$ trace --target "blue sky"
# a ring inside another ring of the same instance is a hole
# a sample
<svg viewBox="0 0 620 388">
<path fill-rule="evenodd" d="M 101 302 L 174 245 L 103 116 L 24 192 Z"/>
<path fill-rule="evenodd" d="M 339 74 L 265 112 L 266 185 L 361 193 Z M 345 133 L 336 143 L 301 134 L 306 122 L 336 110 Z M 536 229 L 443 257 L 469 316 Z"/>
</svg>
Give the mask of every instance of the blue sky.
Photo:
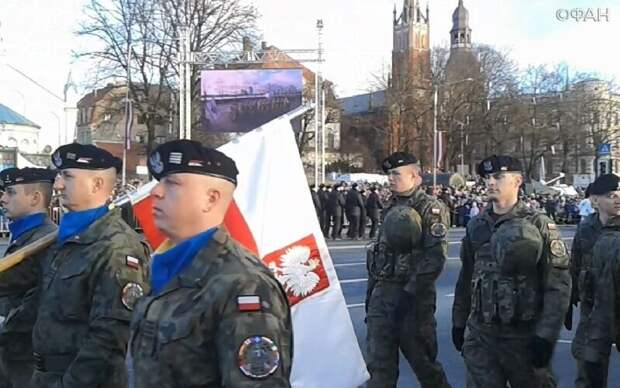
<svg viewBox="0 0 620 388">
<path fill-rule="evenodd" d="M 620 79 L 620 66 L 615 58 L 620 34 L 620 0 L 463 0 L 469 10 L 473 41 L 509 50 L 512 56 L 520 65 L 567 62 L 579 70 L 600 72 L 603 76 Z M 392 43 L 392 12 L 394 0 L 320 0 L 306 1 L 280 0 L 247 0 L 255 2 L 262 16 L 259 25 L 267 42 L 282 48 L 316 48 L 316 19 L 322 18 L 325 24 L 324 39 L 327 61 L 324 66 L 325 75 L 335 83 L 340 97 L 368 91 L 370 74 L 389 69 Z M 84 44 L 72 34 L 80 18 L 84 0 L 0 0 L 0 34 L 2 38 L 0 62 L 9 62 L 60 95 L 68 73 L 71 69 L 77 82 L 90 70 L 87 65 L 73 63 L 70 52 Z M 4 66 L 0 66 L 0 102 L 24 110 L 31 119 L 43 126 L 44 136 L 53 137 L 58 125 L 57 115 L 62 117 L 62 107 L 58 108 L 58 104 Z M 459 0 L 429 0 L 431 16 L 431 41 L 433 45 L 448 42 L 448 33 L 451 27 L 451 15 Z M 580 8 L 609 8 L 609 22 L 596 22 L 558 21 L 555 14 L 558 9 Z M 403 0 L 395 0 L 399 9 Z M 48 111 L 61 109 L 55 115 Z"/>
</svg>

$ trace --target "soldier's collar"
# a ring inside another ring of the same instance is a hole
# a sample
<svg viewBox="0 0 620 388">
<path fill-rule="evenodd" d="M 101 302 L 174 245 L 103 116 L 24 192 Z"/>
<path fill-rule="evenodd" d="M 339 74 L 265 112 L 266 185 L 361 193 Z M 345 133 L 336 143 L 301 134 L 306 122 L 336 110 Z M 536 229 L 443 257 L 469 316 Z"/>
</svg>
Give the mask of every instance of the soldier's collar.
<svg viewBox="0 0 620 388">
<path fill-rule="evenodd" d="M 484 215 L 491 224 L 495 224 L 497 225 L 505 221 L 517 217 L 519 217 L 531 210 L 521 201 L 518 201 L 512 209 L 508 212 L 494 219 L 492 216 L 493 210 L 492 202 L 489 205 L 486 210 L 485 208 Z"/>
<path fill-rule="evenodd" d="M 193 288 L 198 288 L 204 285 L 205 278 L 213 263 L 220 254 L 230 237 L 224 227 L 220 227 L 213 236 L 209 244 L 199 250 L 189 266 L 180 272 L 177 277 L 178 280 L 164 287 L 160 295 L 171 289 L 182 287 Z"/>
<path fill-rule="evenodd" d="M 604 226 L 604 227 L 618 229 L 616 228 L 620 228 L 620 216 L 615 216 L 610 218 L 609 218 L 607 222 Z"/>
<path fill-rule="evenodd" d="M 101 239 L 102 229 L 108 226 L 112 218 L 120 218 L 120 208 L 115 208 L 110 210 L 105 214 L 96 220 L 83 231 L 77 235 L 69 238 L 65 242 L 69 242 L 81 244 L 91 244 Z"/>
</svg>

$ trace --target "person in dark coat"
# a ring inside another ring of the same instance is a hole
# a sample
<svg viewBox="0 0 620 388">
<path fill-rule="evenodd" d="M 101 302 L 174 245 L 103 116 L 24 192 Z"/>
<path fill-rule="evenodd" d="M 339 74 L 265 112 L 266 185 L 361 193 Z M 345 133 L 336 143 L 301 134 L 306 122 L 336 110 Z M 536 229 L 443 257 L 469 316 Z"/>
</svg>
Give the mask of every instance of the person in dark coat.
<svg viewBox="0 0 620 388">
<path fill-rule="evenodd" d="M 383 208 L 383 205 L 379 196 L 376 192 L 376 187 L 374 186 L 370 188 L 370 193 L 366 202 L 366 207 L 367 215 L 371 222 L 371 230 L 370 228 L 369 238 L 374 238 L 376 234 L 380 217 L 380 213 Z"/>
<path fill-rule="evenodd" d="M 313 203 L 317 216 L 320 225 L 324 224 L 323 223 L 322 213 L 323 213 L 322 203 L 321 202 L 318 194 L 315 189 L 316 186 L 312 183 L 309 187 Z"/>
<path fill-rule="evenodd" d="M 321 228 L 325 237 L 327 237 L 329 233 L 329 218 L 327 210 L 327 206 L 329 195 L 328 188 L 329 190 L 329 185 L 320 184 L 319 187 L 318 196 L 320 200 L 322 208 L 321 217 Z"/>
<path fill-rule="evenodd" d="M 367 222 L 367 214 L 366 207 L 367 195 L 366 191 L 362 188 L 360 191 L 360 196 L 362 200 L 363 205 L 361 208 L 361 213 L 359 225 L 359 233 L 358 235 L 360 239 L 366 238 L 365 237 L 366 228 Z"/>
<path fill-rule="evenodd" d="M 345 200 L 343 193 L 342 194 L 343 187 L 339 185 L 336 185 L 329 195 L 328 200 L 327 206 L 327 210 L 329 218 L 328 224 L 333 225 L 331 237 L 335 240 L 341 238 L 342 223 L 343 211 Z"/>
<path fill-rule="evenodd" d="M 364 208 L 364 203 L 360 193 L 358 187 L 357 183 L 353 183 L 352 187 L 347 194 L 346 199 L 345 208 L 349 222 L 348 234 L 346 235 L 351 239 L 358 239 L 359 228 L 361 215 L 361 209 Z"/>
</svg>

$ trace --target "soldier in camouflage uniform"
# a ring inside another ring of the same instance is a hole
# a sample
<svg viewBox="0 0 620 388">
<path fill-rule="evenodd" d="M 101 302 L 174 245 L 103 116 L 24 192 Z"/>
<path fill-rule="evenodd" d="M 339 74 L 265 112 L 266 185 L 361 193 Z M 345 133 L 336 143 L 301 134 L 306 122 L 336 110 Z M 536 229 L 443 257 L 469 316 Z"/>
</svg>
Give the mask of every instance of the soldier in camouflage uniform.
<svg viewBox="0 0 620 388">
<path fill-rule="evenodd" d="M 121 218 L 120 209 L 109 210 L 107 203 L 112 194 L 120 161 L 104 150 L 94 146 L 75 144 L 63 145 L 52 155 L 52 162 L 60 172 L 53 187 L 61 192 L 61 204 L 70 211 L 62 217 L 58 232 L 58 240 L 46 253 L 39 289 L 39 310 L 33 333 L 35 367 L 32 386 L 39 388 L 123 388 L 127 386 L 127 373 L 124 364 L 131 314 L 137 300 L 148 290 L 148 247 L 141 239 Z"/>
<path fill-rule="evenodd" d="M 555 224 L 548 217 L 532 210 L 518 200 L 519 187 L 522 183 L 521 166 L 519 160 L 506 156 L 492 156 L 482 161 L 477 172 L 487 180 L 488 196 L 492 205 L 468 223 L 461 251 L 462 266 L 455 290 L 452 337 L 456 349 L 462 352 L 468 371 L 468 388 L 504 388 L 508 382 L 513 388 L 555 386 L 549 364 L 569 304 L 571 280 L 569 270 L 570 260 Z"/>
<path fill-rule="evenodd" d="M 591 384 L 588 380 L 584 367 L 584 351 L 586 336 L 588 329 L 588 319 L 592 309 L 595 286 L 592 271 L 592 250 L 602 231 L 603 226 L 611 215 L 604 211 L 602 213 L 598 211 L 585 218 L 578 226 L 573 240 L 571 252 L 571 263 L 572 289 L 571 302 L 576 308 L 579 304 L 579 321 L 573 341 L 571 349 L 577 365 L 577 374 L 575 382 L 575 388 L 590 388 Z M 566 317 L 567 324 L 572 321 L 572 307 Z M 593 205 L 597 202 L 596 196 L 592 195 Z M 605 372 L 607 369 L 607 359 L 605 359 Z M 571 329 L 571 325 L 567 325 L 567 329 Z M 604 195 L 608 193 L 600 193 Z"/>
<path fill-rule="evenodd" d="M 29 388 L 33 370 L 32 343 L 32 330 L 36 317 L 36 287 L 39 276 L 39 264 L 42 258 L 42 253 L 29 257 L 17 265 L 0 274 L 0 296 L 6 303 L 7 311 L 2 313 L 4 321 L 0 326 L 0 388 Z M 11 237 L 5 256 L 22 248 L 55 231 L 56 227 L 47 216 L 52 194 L 52 184 L 56 175 L 54 171 L 37 168 L 10 168 L 0 172 L 0 187 L 4 192 L 0 197 L 0 204 L 11 221 L 9 225 Z"/>
<path fill-rule="evenodd" d="M 587 327 L 580 340 L 581 357 L 580 374 L 582 387 L 595 388 L 606 386 L 611 345 L 615 341 L 617 348 L 620 336 L 620 256 L 617 251 L 620 246 L 620 178 L 614 174 L 605 174 L 596 179 L 590 187 L 591 198 L 600 216 L 600 220 L 604 225 L 592 250 L 591 266 L 589 275 L 590 297 L 590 312 L 587 318 Z M 582 300 L 582 310 L 584 304 Z"/>
<path fill-rule="evenodd" d="M 161 249 L 153 256 L 152 279 L 152 292 L 139 303 L 132 321 L 131 357 L 129 369 L 134 371 L 130 388 L 174 387 L 290 387 L 289 379 L 293 352 L 292 323 L 287 299 L 282 287 L 260 260 L 233 240 L 221 224 L 232 200 L 238 174 L 234 161 L 219 151 L 202 147 L 197 141 L 179 140 L 160 145 L 149 157 L 149 170 L 160 183 L 152 190 L 155 223 L 174 246 L 168 250 Z"/>
<path fill-rule="evenodd" d="M 441 388 L 450 386 L 442 366 L 437 360 L 436 322 L 434 315 L 436 307 L 436 280 L 442 271 L 447 255 L 447 228 L 449 217 L 447 209 L 437 200 L 427 195 L 420 188 L 421 181 L 420 170 L 415 156 L 397 151 L 383 162 L 384 171 L 388 172 L 393 198 L 384 211 L 385 217 L 377 239 L 368 252 L 367 264 L 369 279 L 366 304 L 367 340 L 367 363 L 371 378 L 367 387 L 396 387 L 398 374 L 399 349 L 403 352 L 423 388 Z"/>
</svg>

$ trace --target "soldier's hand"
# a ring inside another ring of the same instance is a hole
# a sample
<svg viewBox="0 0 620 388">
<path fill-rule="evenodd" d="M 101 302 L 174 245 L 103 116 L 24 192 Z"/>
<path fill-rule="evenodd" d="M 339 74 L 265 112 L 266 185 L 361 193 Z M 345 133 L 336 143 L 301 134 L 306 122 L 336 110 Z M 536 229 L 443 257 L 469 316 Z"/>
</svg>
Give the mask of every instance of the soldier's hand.
<svg viewBox="0 0 620 388">
<path fill-rule="evenodd" d="M 452 341 L 457 351 L 461 352 L 464 342 L 464 336 L 465 328 L 457 327 L 453 327 L 452 330 Z"/>
<path fill-rule="evenodd" d="M 408 292 L 402 288 L 399 294 L 395 311 L 395 318 L 396 322 L 401 322 L 409 312 L 411 310 L 414 303 L 414 295 Z"/>
<path fill-rule="evenodd" d="M 572 330 L 572 322 L 573 310 L 573 306 L 574 305 L 570 304 L 567 312 L 564 319 L 564 325 L 567 330 Z"/>
<path fill-rule="evenodd" d="M 604 388 L 605 386 L 604 376 L 605 376 L 604 366 L 602 363 L 585 361 L 584 366 L 585 372 L 588 379 L 591 388 Z"/>
<path fill-rule="evenodd" d="M 553 344 L 548 341 L 547 340 L 537 336 L 534 336 L 530 342 L 530 351 L 531 353 L 533 366 L 536 368 L 542 368 L 547 367 L 551 359 L 553 352 Z"/>
</svg>

